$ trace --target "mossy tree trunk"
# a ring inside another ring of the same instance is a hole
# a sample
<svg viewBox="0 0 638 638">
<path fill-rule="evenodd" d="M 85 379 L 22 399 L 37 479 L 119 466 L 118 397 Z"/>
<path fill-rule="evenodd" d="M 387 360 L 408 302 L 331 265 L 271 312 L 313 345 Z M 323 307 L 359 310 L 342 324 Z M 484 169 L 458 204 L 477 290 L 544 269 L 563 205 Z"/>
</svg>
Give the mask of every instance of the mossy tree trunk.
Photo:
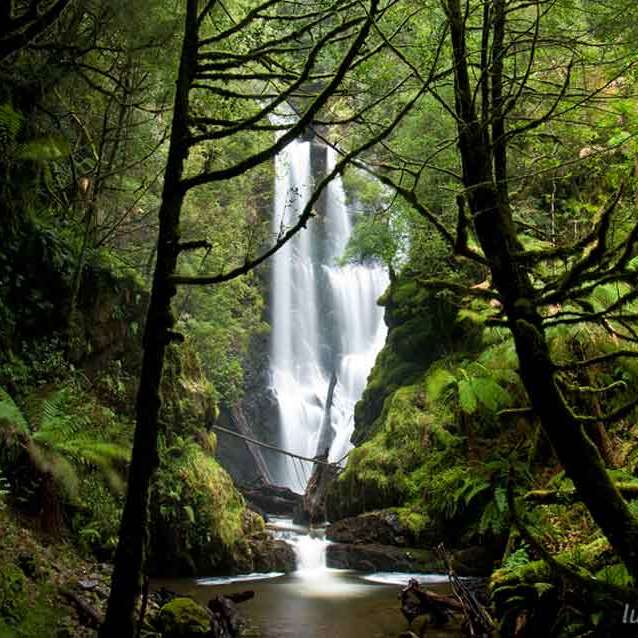
<svg viewBox="0 0 638 638">
<path fill-rule="evenodd" d="M 122 517 L 111 590 L 105 620 L 100 630 L 100 638 L 133 638 L 135 625 L 135 605 L 141 590 L 148 521 L 149 494 L 152 475 L 158 464 L 158 438 L 160 405 L 160 386 L 166 350 L 172 338 L 173 319 L 170 305 L 177 289 L 169 280 L 175 273 L 179 248 L 179 222 L 184 193 L 181 183 L 184 164 L 188 150 L 188 109 L 189 93 L 195 71 L 197 48 L 197 0 L 188 0 L 184 40 L 179 69 L 171 135 L 159 217 L 159 234 L 156 263 L 144 335 L 144 352 L 136 404 L 136 426 L 128 482 L 127 496 Z"/>
<path fill-rule="evenodd" d="M 488 263 L 495 287 L 499 291 L 513 336 L 519 360 L 520 373 L 534 410 L 566 473 L 572 480 L 582 500 L 633 577 L 638 583 L 638 523 L 609 476 L 599 452 L 563 398 L 554 378 L 554 363 L 551 358 L 540 312 L 535 302 L 536 295 L 527 268 L 515 256 L 523 250 L 516 233 L 506 186 L 504 133 L 505 129 L 501 104 L 502 64 L 491 64 L 491 107 L 483 119 L 478 116 L 471 84 L 466 45 L 466 28 L 460 0 L 443 0 L 449 24 L 455 77 L 455 103 L 458 125 L 458 143 L 462 164 L 463 180 L 476 234 Z M 496 0 L 493 6 L 492 33 L 492 60 L 502 60 L 502 32 L 506 17 L 504 0 Z M 489 131 L 490 122 L 496 142 L 491 142 Z"/>
</svg>

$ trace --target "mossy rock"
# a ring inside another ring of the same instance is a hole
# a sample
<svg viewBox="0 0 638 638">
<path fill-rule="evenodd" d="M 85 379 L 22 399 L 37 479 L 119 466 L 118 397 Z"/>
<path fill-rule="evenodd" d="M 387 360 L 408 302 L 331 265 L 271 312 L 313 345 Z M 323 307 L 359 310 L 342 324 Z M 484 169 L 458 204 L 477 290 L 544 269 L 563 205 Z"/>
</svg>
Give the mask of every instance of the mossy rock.
<svg viewBox="0 0 638 638">
<path fill-rule="evenodd" d="M 210 631 L 210 615 L 207 609 L 198 604 L 190 598 L 175 598 L 170 602 L 163 606 L 160 612 L 159 619 L 159 627 L 163 638 L 194 638 L 208 635 Z"/>
</svg>

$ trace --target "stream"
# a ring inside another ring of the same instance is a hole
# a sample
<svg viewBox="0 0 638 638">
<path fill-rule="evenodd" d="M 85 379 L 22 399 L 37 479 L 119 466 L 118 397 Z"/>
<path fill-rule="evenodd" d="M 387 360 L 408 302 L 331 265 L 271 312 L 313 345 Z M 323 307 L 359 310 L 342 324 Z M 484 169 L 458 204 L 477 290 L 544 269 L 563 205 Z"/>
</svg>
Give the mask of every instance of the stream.
<svg viewBox="0 0 638 638">
<path fill-rule="evenodd" d="M 160 579 L 153 582 L 154 588 L 165 587 L 183 595 L 188 595 L 204 605 L 216 595 L 251 589 L 256 593 L 253 599 L 239 605 L 240 613 L 249 621 L 255 632 L 247 634 L 267 638 L 396 638 L 409 627 L 401 612 L 398 597 L 400 589 L 411 578 L 416 578 L 431 590 L 443 593 L 449 592 L 447 577 L 439 575 L 388 573 L 365 574 L 348 570 L 331 569 L 326 566 L 326 548 L 328 544 L 321 528 L 311 529 L 294 525 L 290 519 L 271 519 L 270 526 L 278 537 L 284 539 L 294 547 L 297 558 L 297 570 L 290 574 L 249 574 L 231 577 L 188 579 Z M 427 638 L 455 638 L 462 635 L 457 624 L 440 629 L 428 628 Z M 416 620 L 413 628 L 419 628 L 422 621 Z"/>
</svg>

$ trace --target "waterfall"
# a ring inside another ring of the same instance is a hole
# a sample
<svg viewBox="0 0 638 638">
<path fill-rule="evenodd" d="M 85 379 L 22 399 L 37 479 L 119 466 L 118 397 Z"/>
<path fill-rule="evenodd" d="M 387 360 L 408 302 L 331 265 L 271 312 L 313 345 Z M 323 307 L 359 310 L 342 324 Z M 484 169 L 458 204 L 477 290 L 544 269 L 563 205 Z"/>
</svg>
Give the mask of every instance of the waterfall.
<svg viewBox="0 0 638 638">
<path fill-rule="evenodd" d="M 389 282 L 385 270 L 379 265 L 336 265 L 352 233 L 352 213 L 348 209 L 342 182 L 339 176 L 326 189 L 322 213 L 274 256 L 272 276 L 272 335 L 271 372 L 272 388 L 278 403 L 281 447 L 308 458 L 324 452 L 319 446 L 329 447 L 329 460 L 340 460 L 351 446 L 349 440 L 354 428 L 354 405 L 360 398 L 376 355 L 383 345 L 386 333 L 382 309 L 375 303 Z M 275 199 L 273 227 L 276 232 L 295 223 L 312 193 L 313 181 L 311 166 L 312 143 L 295 140 L 276 157 Z M 281 455 L 279 465 L 272 473 L 278 483 L 299 492 L 304 490 L 313 466 Z M 336 164 L 335 151 L 326 148 L 327 172 Z"/>
</svg>

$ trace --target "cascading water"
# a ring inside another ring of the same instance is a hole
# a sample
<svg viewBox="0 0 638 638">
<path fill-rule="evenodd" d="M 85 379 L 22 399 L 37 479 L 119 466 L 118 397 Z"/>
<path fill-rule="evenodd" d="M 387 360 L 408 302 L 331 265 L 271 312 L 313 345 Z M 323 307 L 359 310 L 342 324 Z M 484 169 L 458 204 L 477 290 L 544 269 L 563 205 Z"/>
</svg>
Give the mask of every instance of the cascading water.
<svg viewBox="0 0 638 638">
<path fill-rule="evenodd" d="M 382 309 L 375 303 L 389 282 L 385 270 L 379 265 L 341 265 L 336 264 L 352 233 L 352 216 L 346 205 L 341 177 L 333 179 L 327 189 L 322 213 L 274 256 L 272 283 L 272 349 L 271 364 L 272 388 L 278 400 L 281 446 L 286 450 L 308 457 L 323 453 L 328 447 L 330 461 L 339 460 L 348 452 L 353 427 L 354 406 L 362 394 L 366 380 L 386 335 Z M 277 233 L 282 227 L 294 224 L 312 193 L 311 142 L 295 140 L 276 158 L 274 229 Z M 282 456 L 273 473 L 278 483 L 303 493 L 313 465 Z M 336 158 L 333 149 L 325 149 L 327 170 L 334 168 Z"/>
</svg>

